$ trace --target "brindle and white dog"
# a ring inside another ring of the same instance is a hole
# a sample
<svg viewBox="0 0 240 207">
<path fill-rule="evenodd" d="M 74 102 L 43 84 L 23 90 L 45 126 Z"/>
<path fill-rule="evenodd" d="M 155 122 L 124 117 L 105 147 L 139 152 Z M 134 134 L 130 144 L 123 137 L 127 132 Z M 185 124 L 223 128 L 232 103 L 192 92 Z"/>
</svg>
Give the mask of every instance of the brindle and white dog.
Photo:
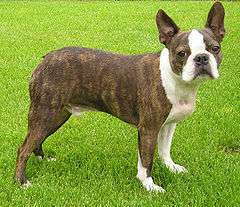
<svg viewBox="0 0 240 207">
<path fill-rule="evenodd" d="M 159 10 L 156 17 L 160 41 L 166 46 L 160 53 L 137 55 L 124 55 L 108 53 L 94 49 L 75 47 L 67 47 L 47 54 L 33 73 L 30 83 L 30 96 L 31 100 L 28 118 L 28 132 L 24 142 L 18 150 L 15 179 L 21 184 L 26 186 L 30 184 L 25 175 L 26 163 L 32 151 L 39 158 L 43 158 L 44 154 L 42 148 L 43 142 L 66 122 L 73 113 L 78 114 L 89 109 L 97 110 L 111 114 L 126 122 L 136 126 L 138 133 L 139 152 L 137 177 L 145 188 L 150 191 L 164 192 L 164 189 L 154 183 L 151 174 L 155 147 L 158 142 L 159 156 L 169 169 L 175 173 L 187 171 L 184 167 L 173 162 L 170 155 L 170 150 L 173 134 L 177 123 L 192 113 L 195 107 L 197 89 L 202 82 L 208 79 L 216 79 L 219 75 L 218 69 L 222 58 L 220 47 L 225 32 L 224 25 L 224 8 L 220 2 L 215 2 L 210 10 L 205 27 L 200 30 L 194 29 L 188 32 L 183 32 L 163 10 Z"/>
</svg>

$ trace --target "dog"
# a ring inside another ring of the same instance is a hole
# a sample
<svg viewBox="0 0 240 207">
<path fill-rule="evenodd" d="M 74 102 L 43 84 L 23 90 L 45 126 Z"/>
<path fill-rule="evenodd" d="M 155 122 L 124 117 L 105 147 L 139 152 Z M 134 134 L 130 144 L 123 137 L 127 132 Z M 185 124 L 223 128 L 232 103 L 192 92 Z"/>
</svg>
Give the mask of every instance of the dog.
<svg viewBox="0 0 240 207">
<path fill-rule="evenodd" d="M 156 20 L 160 42 L 166 46 L 161 52 L 151 54 L 135 55 L 124 55 L 109 53 L 100 50 L 76 47 L 67 47 L 48 53 L 34 71 L 29 84 L 30 100 L 30 107 L 28 117 L 28 131 L 24 143 L 19 147 L 17 158 L 15 176 L 16 181 L 25 186 L 31 185 L 25 175 L 27 161 L 32 152 L 41 160 L 44 156 L 42 146 L 43 142 L 66 122 L 72 114 L 78 115 L 85 111 L 95 110 L 108 113 L 136 127 L 138 131 L 138 167 L 137 177 L 147 191 L 164 192 L 163 188 L 155 184 L 151 176 L 155 146 L 158 145 L 159 157 L 170 170 L 175 173 L 188 172 L 183 166 L 177 164 L 171 159 L 170 150 L 173 135 L 177 123 L 192 114 L 195 108 L 197 88 L 206 80 L 219 78 L 219 68 L 222 58 L 220 46 L 225 34 L 224 23 L 224 6 L 219 2 L 215 2 L 211 8 L 204 28 L 200 30 L 196 29 L 187 32 L 181 31 L 177 25 L 163 10 L 159 10 L 156 16 Z"/>
</svg>

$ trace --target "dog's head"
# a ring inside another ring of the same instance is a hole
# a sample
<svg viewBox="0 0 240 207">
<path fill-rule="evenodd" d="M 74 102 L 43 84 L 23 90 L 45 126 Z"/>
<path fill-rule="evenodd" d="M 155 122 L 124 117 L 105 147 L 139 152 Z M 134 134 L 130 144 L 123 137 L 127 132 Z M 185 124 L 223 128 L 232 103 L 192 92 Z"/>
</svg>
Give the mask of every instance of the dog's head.
<svg viewBox="0 0 240 207">
<path fill-rule="evenodd" d="M 215 2 L 209 12 L 206 24 L 204 29 L 200 30 L 193 29 L 189 32 L 183 32 L 174 22 L 163 10 L 159 10 L 156 17 L 156 20 L 159 32 L 159 36 L 160 42 L 164 44 L 168 48 L 169 52 L 169 59 L 172 70 L 176 75 L 180 76 L 183 81 L 190 82 L 204 79 L 208 78 L 213 79 L 218 78 L 219 74 L 218 69 L 222 59 L 221 47 L 220 44 L 222 41 L 225 33 L 224 24 L 224 14 L 225 16 L 223 5 L 219 2 Z"/>
</svg>

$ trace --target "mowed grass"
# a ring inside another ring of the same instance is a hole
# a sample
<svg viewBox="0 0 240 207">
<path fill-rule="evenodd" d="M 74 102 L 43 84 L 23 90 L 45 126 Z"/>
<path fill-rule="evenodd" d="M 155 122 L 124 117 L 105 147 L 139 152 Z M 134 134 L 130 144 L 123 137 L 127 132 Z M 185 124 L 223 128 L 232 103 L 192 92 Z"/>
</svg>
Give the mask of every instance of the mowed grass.
<svg viewBox="0 0 240 207">
<path fill-rule="evenodd" d="M 36 66 L 41 60 L 43 55 L 52 50 L 72 45 L 103 49 L 109 51 L 127 54 L 133 54 L 159 51 L 163 47 L 158 40 L 158 35 L 155 23 L 155 15 L 158 9 L 162 8 L 173 18 L 183 30 L 194 28 L 201 28 L 205 23 L 207 14 L 211 6 L 211 2 L 62 2 L 15 2 L 1 1 L 0 6 L 0 151 L 0 206 L 235 206 L 240 206 L 240 164 L 239 160 L 240 140 L 239 113 L 240 107 L 239 76 L 239 51 L 240 3 L 224 2 L 227 17 L 225 22 L 227 33 L 222 46 L 224 58 L 221 68 L 221 77 L 216 81 L 211 81 L 203 85 L 198 93 L 197 110 L 192 117 L 178 125 L 175 135 L 172 150 L 172 155 L 175 161 L 186 166 L 190 173 L 183 175 L 172 175 L 159 160 L 156 153 L 153 169 L 153 175 L 155 182 L 166 189 L 166 194 L 152 194 L 145 191 L 136 178 L 137 150 L 137 132 L 135 128 L 109 115 L 101 113 L 86 113 L 80 118 L 73 117 L 58 131 L 45 142 L 44 147 L 46 156 L 55 155 L 57 162 L 37 161 L 33 155 L 28 162 L 27 175 L 33 186 L 27 189 L 22 189 L 12 181 L 15 165 L 15 160 L 18 147 L 23 142 L 27 127 L 27 116 L 29 103 L 28 86 L 29 77 Z"/>
</svg>

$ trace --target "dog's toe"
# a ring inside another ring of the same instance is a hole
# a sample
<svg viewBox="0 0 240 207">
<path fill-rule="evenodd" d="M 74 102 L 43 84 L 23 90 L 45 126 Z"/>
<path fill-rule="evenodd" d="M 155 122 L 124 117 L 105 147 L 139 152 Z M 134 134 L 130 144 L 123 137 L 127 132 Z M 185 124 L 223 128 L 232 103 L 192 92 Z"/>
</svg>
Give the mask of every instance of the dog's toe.
<svg viewBox="0 0 240 207">
<path fill-rule="evenodd" d="M 40 161 L 43 160 L 43 156 L 39 155 L 35 157 L 37 158 L 36 159 Z"/>
<path fill-rule="evenodd" d="M 180 165 L 176 164 L 175 163 L 173 168 L 175 169 L 173 171 L 176 173 L 187 173 L 188 172 L 186 168 Z"/>
<path fill-rule="evenodd" d="M 160 192 L 162 193 L 166 191 L 161 187 L 155 184 L 154 183 L 151 177 L 149 177 L 145 179 L 142 183 L 144 187 L 145 187 L 147 191 L 152 192 Z"/>
<path fill-rule="evenodd" d="M 50 161 L 55 161 L 58 160 L 54 157 L 49 157 L 48 156 L 47 161 L 52 162 Z"/>
<path fill-rule="evenodd" d="M 32 184 L 27 180 L 26 182 L 22 184 L 22 188 L 28 188 L 32 186 Z"/>
<path fill-rule="evenodd" d="M 154 184 L 150 190 L 150 192 L 155 192 L 164 193 L 165 191 L 163 188 L 155 184 Z"/>
<path fill-rule="evenodd" d="M 165 163 L 169 170 L 173 172 L 174 173 L 187 173 L 188 172 L 186 168 L 180 165 L 176 164 L 172 162 L 168 163 Z"/>
</svg>

